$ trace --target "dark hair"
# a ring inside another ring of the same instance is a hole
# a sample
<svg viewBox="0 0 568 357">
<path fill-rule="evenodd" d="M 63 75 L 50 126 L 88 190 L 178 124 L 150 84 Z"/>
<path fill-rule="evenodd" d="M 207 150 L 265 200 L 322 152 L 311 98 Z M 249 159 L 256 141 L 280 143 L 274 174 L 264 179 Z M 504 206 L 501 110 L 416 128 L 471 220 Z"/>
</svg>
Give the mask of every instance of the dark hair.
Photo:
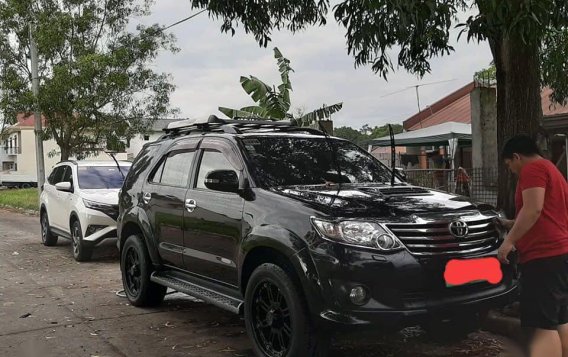
<svg viewBox="0 0 568 357">
<path fill-rule="evenodd" d="M 504 146 L 501 155 L 503 159 L 512 159 L 515 153 L 521 155 L 529 157 L 536 155 L 540 155 L 540 151 L 535 141 L 530 137 L 526 135 L 517 135 L 508 140 Z"/>
</svg>

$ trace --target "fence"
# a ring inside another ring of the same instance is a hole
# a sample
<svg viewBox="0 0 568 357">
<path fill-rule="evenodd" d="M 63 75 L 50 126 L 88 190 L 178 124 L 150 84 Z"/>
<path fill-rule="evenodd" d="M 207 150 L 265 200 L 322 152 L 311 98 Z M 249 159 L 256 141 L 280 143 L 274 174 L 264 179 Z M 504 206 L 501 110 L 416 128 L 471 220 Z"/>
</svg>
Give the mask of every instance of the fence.
<svg viewBox="0 0 568 357">
<path fill-rule="evenodd" d="M 498 169 L 476 168 L 473 169 L 466 169 L 466 175 L 461 174 L 458 170 L 435 169 L 415 170 L 405 170 L 407 181 L 414 185 L 426 187 L 448 192 L 455 193 L 470 197 L 474 200 L 494 205 L 497 203 L 497 189 Z"/>
<path fill-rule="evenodd" d="M 405 168 L 409 167 L 414 167 L 418 168 L 420 164 L 423 160 L 432 168 L 441 168 L 446 167 L 443 165 L 449 165 L 450 159 L 439 155 L 434 153 L 415 154 L 401 153 L 395 153 L 395 166 Z M 383 163 L 386 167 L 391 167 L 392 162 L 392 158 L 391 153 L 373 153 L 373 156 Z"/>
</svg>

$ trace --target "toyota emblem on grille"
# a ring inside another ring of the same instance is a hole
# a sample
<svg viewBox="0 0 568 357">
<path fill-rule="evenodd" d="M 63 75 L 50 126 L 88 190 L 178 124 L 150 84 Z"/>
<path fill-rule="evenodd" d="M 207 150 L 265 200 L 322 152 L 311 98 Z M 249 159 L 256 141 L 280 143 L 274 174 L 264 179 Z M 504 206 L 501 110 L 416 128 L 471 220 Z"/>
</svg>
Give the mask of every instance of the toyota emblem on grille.
<svg viewBox="0 0 568 357">
<path fill-rule="evenodd" d="M 450 232 L 454 237 L 459 238 L 465 238 L 468 234 L 469 230 L 468 226 L 466 222 L 462 220 L 455 220 L 450 223 L 449 228 Z"/>
</svg>

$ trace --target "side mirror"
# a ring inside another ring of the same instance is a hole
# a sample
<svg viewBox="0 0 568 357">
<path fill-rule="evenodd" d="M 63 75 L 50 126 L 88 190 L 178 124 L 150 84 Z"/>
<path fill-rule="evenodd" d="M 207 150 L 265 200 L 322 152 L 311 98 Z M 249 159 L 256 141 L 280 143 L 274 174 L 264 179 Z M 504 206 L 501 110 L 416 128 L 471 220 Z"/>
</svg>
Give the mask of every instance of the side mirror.
<svg viewBox="0 0 568 357">
<path fill-rule="evenodd" d="M 208 189 L 217 191 L 226 192 L 230 192 L 237 193 L 239 189 L 239 181 L 238 176 L 236 172 L 232 170 L 216 170 L 209 172 L 206 176 L 205 181 L 205 185 Z"/>
<path fill-rule="evenodd" d="M 68 192 L 72 192 L 73 190 L 73 188 L 71 182 L 60 182 L 55 185 L 56 190 L 59 191 Z"/>
</svg>

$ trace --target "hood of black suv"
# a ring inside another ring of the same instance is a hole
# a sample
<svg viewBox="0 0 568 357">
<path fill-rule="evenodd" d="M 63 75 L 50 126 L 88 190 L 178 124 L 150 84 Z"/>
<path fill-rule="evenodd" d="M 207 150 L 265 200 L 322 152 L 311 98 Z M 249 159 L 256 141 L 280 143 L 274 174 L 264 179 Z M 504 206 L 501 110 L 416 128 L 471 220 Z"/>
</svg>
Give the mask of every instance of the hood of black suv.
<svg viewBox="0 0 568 357">
<path fill-rule="evenodd" d="M 325 211 L 333 210 L 335 214 L 359 216 L 378 216 L 419 213 L 424 212 L 442 212 L 477 209 L 481 208 L 480 204 L 472 202 L 468 198 L 439 191 L 406 185 L 397 185 L 393 186 L 380 184 L 343 184 L 339 190 L 336 185 L 328 186 L 322 185 L 300 186 L 289 186 L 272 189 L 278 193 L 303 202 L 320 210 Z"/>
</svg>

